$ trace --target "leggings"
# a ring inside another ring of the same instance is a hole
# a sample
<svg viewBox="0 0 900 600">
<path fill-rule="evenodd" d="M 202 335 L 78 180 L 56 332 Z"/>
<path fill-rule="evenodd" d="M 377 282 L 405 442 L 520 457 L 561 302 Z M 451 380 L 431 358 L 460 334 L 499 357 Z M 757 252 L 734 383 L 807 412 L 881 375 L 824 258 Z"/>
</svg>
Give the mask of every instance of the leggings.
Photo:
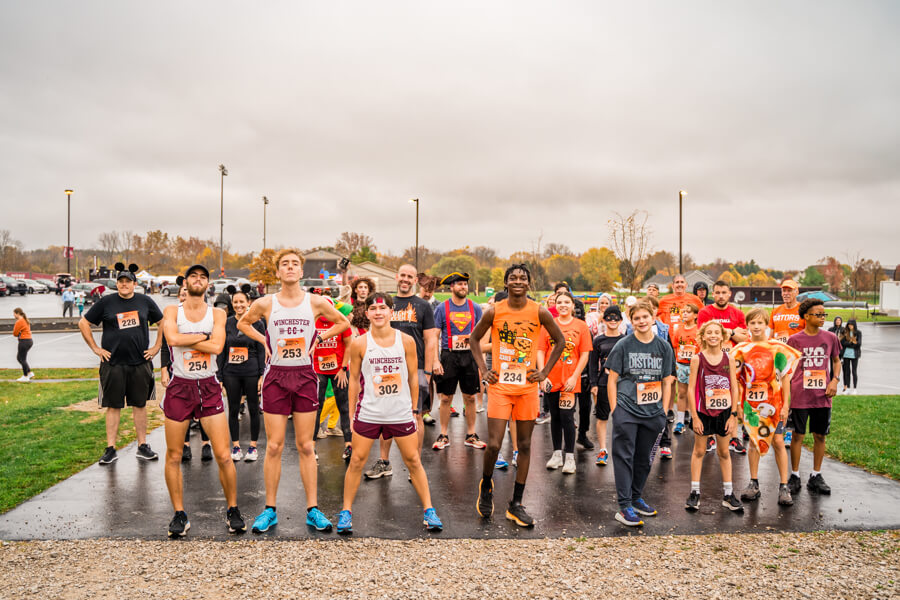
<svg viewBox="0 0 900 600">
<path fill-rule="evenodd" d="M 23 375 L 28 375 L 31 370 L 27 362 L 27 355 L 33 344 L 33 339 L 19 339 L 18 343 L 17 360 L 22 367 Z"/>
<path fill-rule="evenodd" d="M 551 418 L 551 434 L 554 451 L 563 449 L 563 438 L 565 438 L 565 446 L 564 451 L 568 454 L 574 453 L 575 437 L 575 424 L 574 420 L 575 408 L 563 409 L 559 407 L 560 392 L 545 392 L 544 396 Z"/>
<path fill-rule="evenodd" d="M 318 434 L 320 424 L 322 407 L 324 404 L 328 381 L 331 380 L 335 403 L 340 415 L 340 425 L 345 443 L 351 442 L 352 436 L 350 427 L 349 406 L 349 385 L 342 387 L 339 386 L 337 380 L 337 374 L 318 374 L 318 407 L 316 419 L 316 434 Z"/>
<path fill-rule="evenodd" d="M 201 441 L 205 442 L 209 441 L 209 438 L 202 426 L 198 421 L 199 428 L 201 435 Z M 190 440 L 190 433 L 191 427 L 189 426 L 186 432 L 185 437 L 185 444 L 189 444 Z"/>
<path fill-rule="evenodd" d="M 844 358 L 842 361 L 844 387 L 851 387 L 855 389 L 857 387 L 858 379 L 857 372 L 858 358 Z M 852 376 L 852 386 L 850 385 L 851 381 Z"/>
<path fill-rule="evenodd" d="M 590 429 L 590 420 L 592 403 L 589 382 L 582 378 L 581 384 L 582 388 L 581 392 L 576 393 L 576 397 L 578 405 L 579 416 L 578 435 L 579 438 L 586 438 L 587 434 Z"/>
<path fill-rule="evenodd" d="M 250 441 L 255 442 L 259 439 L 260 423 L 260 412 L 258 388 L 259 375 L 248 376 L 224 375 L 223 380 L 228 401 L 229 411 L 229 428 L 232 442 L 239 442 L 239 423 L 238 416 L 240 411 L 241 397 L 246 396 L 247 400 L 248 412 L 250 416 Z"/>
</svg>

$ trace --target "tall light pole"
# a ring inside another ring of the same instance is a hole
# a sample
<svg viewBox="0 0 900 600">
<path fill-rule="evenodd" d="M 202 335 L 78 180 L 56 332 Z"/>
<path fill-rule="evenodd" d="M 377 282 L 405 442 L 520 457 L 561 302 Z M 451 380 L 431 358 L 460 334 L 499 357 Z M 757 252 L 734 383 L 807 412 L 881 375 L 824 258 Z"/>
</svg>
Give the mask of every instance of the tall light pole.
<svg viewBox="0 0 900 600">
<path fill-rule="evenodd" d="M 66 272 L 71 274 L 71 241 L 70 237 L 71 233 L 71 196 L 73 193 L 73 189 L 66 189 L 65 193 L 67 196 L 67 241 L 65 253 L 67 262 Z"/>
<path fill-rule="evenodd" d="M 683 197 L 687 195 L 687 191 L 681 190 L 679 192 L 679 273 L 683 275 L 684 273 L 683 264 L 682 241 L 682 215 Z"/>
<path fill-rule="evenodd" d="M 415 265 L 417 273 L 419 272 L 418 263 L 419 243 L 419 239 L 418 235 L 419 231 L 419 198 L 415 198 L 410 200 L 411 203 L 415 203 L 416 207 L 416 218 L 415 241 Z"/>
<path fill-rule="evenodd" d="M 263 251 L 266 247 L 266 208 L 269 203 L 269 201 L 266 196 L 263 196 L 262 199 L 264 207 L 263 216 L 264 216 L 263 223 Z"/>
<path fill-rule="evenodd" d="M 221 163 L 218 168 L 221 174 L 220 181 L 221 179 L 220 198 L 220 277 L 225 275 L 224 264 L 224 220 L 223 216 L 224 212 L 224 176 L 228 175 L 227 168 Z"/>
</svg>

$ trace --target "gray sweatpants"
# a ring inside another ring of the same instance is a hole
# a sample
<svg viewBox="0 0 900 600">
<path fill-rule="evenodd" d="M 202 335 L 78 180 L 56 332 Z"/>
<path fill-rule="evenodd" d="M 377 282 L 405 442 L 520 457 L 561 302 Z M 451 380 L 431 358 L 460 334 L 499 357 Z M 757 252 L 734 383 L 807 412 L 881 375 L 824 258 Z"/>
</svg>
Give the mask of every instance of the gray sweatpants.
<svg viewBox="0 0 900 600">
<path fill-rule="evenodd" d="M 635 416 L 618 405 L 612 416 L 612 455 L 618 503 L 621 510 L 630 507 L 633 500 L 640 499 L 650 470 L 650 452 L 658 436 L 666 423 L 665 413 L 649 418 Z"/>
</svg>

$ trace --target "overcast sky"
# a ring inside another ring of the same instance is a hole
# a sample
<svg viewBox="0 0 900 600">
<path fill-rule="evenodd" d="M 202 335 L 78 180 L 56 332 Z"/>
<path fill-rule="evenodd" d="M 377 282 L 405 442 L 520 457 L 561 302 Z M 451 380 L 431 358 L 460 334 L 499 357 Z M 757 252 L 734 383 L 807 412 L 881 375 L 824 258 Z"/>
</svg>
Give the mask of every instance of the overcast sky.
<svg viewBox="0 0 900 600">
<path fill-rule="evenodd" d="M 65 244 L 65 188 L 73 187 L 73 245 L 90 248 L 102 231 L 162 229 L 172 234 L 219 238 L 219 163 L 230 170 L 225 180 L 225 240 L 237 251 L 258 251 L 262 244 L 262 195 L 269 197 L 268 245 L 331 245 L 342 230 L 367 232 L 380 250 L 398 252 L 414 243 L 415 208 L 407 199 L 421 198 L 420 243 L 438 249 L 487 244 L 504 255 L 542 241 L 565 243 L 577 251 L 609 243 L 606 222 L 614 211 L 649 210 L 655 248 L 678 252 L 678 189 L 686 189 L 684 249 L 700 261 L 751 259 L 774 268 L 803 267 L 826 255 L 861 254 L 894 266 L 900 259 L 900 6 L 895 2 L 623 2 L 264 2 L 11 2 L 0 3 L 0 225 L 30 248 Z"/>
</svg>

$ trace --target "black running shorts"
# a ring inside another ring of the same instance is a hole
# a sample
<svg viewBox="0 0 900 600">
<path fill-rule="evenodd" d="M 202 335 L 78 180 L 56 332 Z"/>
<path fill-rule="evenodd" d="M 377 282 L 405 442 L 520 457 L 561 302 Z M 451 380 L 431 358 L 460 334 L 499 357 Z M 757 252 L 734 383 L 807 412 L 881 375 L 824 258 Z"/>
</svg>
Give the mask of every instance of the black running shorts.
<svg viewBox="0 0 900 600">
<path fill-rule="evenodd" d="M 802 435 L 806 434 L 807 428 L 807 421 L 809 424 L 809 432 L 814 434 L 827 435 L 830 433 L 830 425 L 832 408 L 828 407 L 803 409 L 792 408 L 789 420 L 792 429 L 798 434 Z"/>
<path fill-rule="evenodd" d="M 148 399 L 155 399 L 155 384 L 152 363 L 148 361 L 137 365 L 111 365 L 105 361 L 100 364 L 99 374 L 100 380 L 98 399 L 101 407 L 122 409 L 126 406 L 141 408 L 145 406 Z"/>
<path fill-rule="evenodd" d="M 478 369 L 471 351 L 458 351 L 442 350 L 440 360 L 445 374 L 435 377 L 437 393 L 451 396 L 455 394 L 458 386 L 463 394 L 470 395 L 476 394 L 479 389 L 479 382 Z"/>
</svg>

